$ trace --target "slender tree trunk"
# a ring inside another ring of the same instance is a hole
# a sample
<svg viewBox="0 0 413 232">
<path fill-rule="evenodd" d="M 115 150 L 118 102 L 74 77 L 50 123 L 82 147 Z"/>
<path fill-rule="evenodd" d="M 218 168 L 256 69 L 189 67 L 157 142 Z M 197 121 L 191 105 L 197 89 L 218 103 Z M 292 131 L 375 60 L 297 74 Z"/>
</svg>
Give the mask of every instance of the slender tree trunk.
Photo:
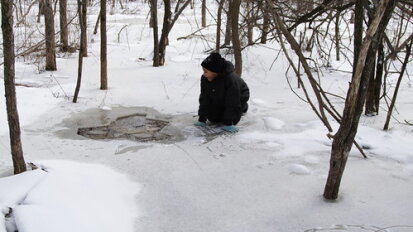
<svg viewBox="0 0 413 232">
<path fill-rule="evenodd" d="M 380 38 L 378 47 L 377 56 L 376 71 L 374 76 L 372 73 L 371 78 L 369 84 L 367 88 L 367 92 L 365 108 L 365 115 L 370 116 L 378 115 L 379 109 L 380 99 L 380 95 L 384 68 L 385 56 L 384 49 L 383 38 Z"/>
<path fill-rule="evenodd" d="M 82 41 L 84 45 L 82 54 L 85 58 L 86 57 L 88 56 L 88 52 L 87 45 L 88 44 L 87 39 L 87 14 L 88 0 L 82 0 L 82 22 L 85 32 L 83 36 L 82 37 Z"/>
<path fill-rule="evenodd" d="M 335 16 L 335 39 L 336 57 L 336 61 L 340 61 L 340 24 L 339 26 L 340 18 L 340 12 L 337 12 Z"/>
<path fill-rule="evenodd" d="M 78 11 L 79 23 L 81 30 L 81 34 L 80 45 L 78 61 L 78 76 L 73 101 L 73 103 L 76 103 L 80 91 L 82 75 L 83 65 L 83 53 L 85 46 L 83 37 L 84 37 L 86 33 L 86 29 L 84 24 L 83 13 L 82 15 L 83 10 L 81 9 L 86 5 L 81 1 L 86 1 L 84 0 L 77 0 L 78 7 Z"/>
<path fill-rule="evenodd" d="M 159 65 L 164 65 L 165 61 L 166 47 L 169 34 L 171 27 L 171 19 L 172 15 L 171 6 L 171 0 L 164 0 L 164 7 L 165 7 L 163 24 L 162 31 L 159 43 Z"/>
<path fill-rule="evenodd" d="M 269 31 L 269 24 L 270 20 L 269 18 L 267 6 L 266 1 L 260 1 L 261 3 L 261 8 L 263 15 L 263 22 L 262 29 L 261 42 L 262 44 L 266 44 L 267 42 L 267 38 Z"/>
<path fill-rule="evenodd" d="M 218 54 L 220 50 L 220 48 L 221 33 L 222 19 L 222 13 L 223 7 L 225 0 L 220 0 L 218 8 L 217 19 L 217 23 L 216 40 L 216 49 L 215 49 Z"/>
<path fill-rule="evenodd" d="M 393 112 L 397 97 L 401 82 L 408 63 L 409 63 L 409 59 L 411 54 L 412 42 L 410 42 L 410 43 L 406 48 L 407 50 L 404 62 L 403 63 L 398 80 L 396 85 L 391 103 L 387 114 L 386 121 L 384 126 L 384 130 L 388 130 L 391 117 L 392 113 Z"/>
<path fill-rule="evenodd" d="M 37 18 L 37 22 L 40 23 L 41 17 L 41 15 L 44 15 L 44 9 L 45 1 L 47 0 L 39 0 L 39 9 Z"/>
<path fill-rule="evenodd" d="M 378 50 L 377 61 L 374 90 L 375 89 L 373 98 L 374 100 L 374 110 L 376 115 L 380 114 L 379 113 L 380 103 L 380 96 L 382 84 L 384 70 L 385 60 L 385 54 L 384 50 L 383 37 L 381 37 L 379 44 Z"/>
<path fill-rule="evenodd" d="M 52 4 L 52 0 L 46 0 L 45 3 L 44 7 L 45 13 L 45 33 L 46 55 L 46 64 L 45 69 L 48 71 L 53 71 L 57 70 L 56 63 L 56 51 L 55 38 L 54 17 Z"/>
<path fill-rule="evenodd" d="M 69 50 L 68 34 L 68 30 L 67 11 L 67 0 L 59 0 L 59 4 L 60 22 L 60 41 L 62 45 L 61 51 L 66 52 Z"/>
<path fill-rule="evenodd" d="M 377 8 L 376 13 L 372 22 L 369 26 L 361 47 L 350 87 L 348 92 L 342 119 L 340 126 L 334 137 L 332 147 L 329 173 L 324 192 L 324 197 L 327 199 L 337 199 L 340 185 L 348 157 L 350 151 L 356 134 L 366 95 L 366 88 L 370 75 L 366 75 L 366 68 L 368 71 L 370 67 L 366 67 L 366 62 L 368 54 L 376 54 L 377 46 L 377 39 L 384 32 L 395 6 L 395 0 L 382 0 Z M 370 55 L 369 59 L 372 59 Z"/>
<path fill-rule="evenodd" d="M 360 49 L 362 44 L 363 35 L 364 13 L 364 2 L 367 0 L 358 0 L 356 2 L 354 16 L 354 47 L 353 51 L 354 55 L 353 60 L 353 74 L 355 71 Z"/>
<path fill-rule="evenodd" d="M 202 27 L 206 27 L 206 0 L 202 0 L 202 10 L 201 8 L 202 14 L 202 19 L 201 21 Z"/>
<path fill-rule="evenodd" d="M 226 22 L 226 27 L 224 43 L 225 46 L 229 46 L 231 42 L 232 37 L 231 24 L 231 10 L 232 12 L 231 5 L 231 1 L 227 1 L 228 3 L 227 17 Z"/>
<path fill-rule="evenodd" d="M 158 29 L 157 10 L 157 0 L 150 0 L 151 8 L 151 22 L 153 30 L 154 44 L 154 48 L 153 65 L 154 67 L 158 67 L 160 65 L 159 58 L 159 40 Z"/>
<path fill-rule="evenodd" d="M 170 31 L 171 31 L 174 24 L 178 18 L 185 8 L 189 5 L 190 1 L 191 0 L 187 0 L 181 5 L 177 6 L 173 19 L 172 18 L 171 4 L 171 0 L 164 0 L 164 5 L 165 9 L 163 25 L 162 32 L 159 42 L 159 65 L 164 65 L 165 61 L 166 47 L 168 44 L 168 39 Z"/>
<path fill-rule="evenodd" d="M 2 18 L 1 23 L 3 38 L 4 69 L 4 79 L 6 103 L 8 120 L 10 140 L 11 152 L 15 174 L 17 174 L 26 171 L 26 167 L 23 155 L 21 142 L 20 127 L 17 105 L 15 87 L 15 62 L 14 43 L 13 20 L 13 2 L 9 0 L 1 0 L 1 10 Z"/>
<path fill-rule="evenodd" d="M 253 1 L 247 1 L 247 18 L 246 16 L 247 24 L 247 33 L 248 45 L 253 45 L 254 43 L 253 36 L 254 22 L 253 5 Z"/>
<path fill-rule="evenodd" d="M 101 58 L 100 56 L 101 64 L 101 84 L 100 89 L 105 91 L 108 87 L 107 80 L 107 43 L 106 22 L 106 16 L 107 12 L 106 7 L 106 0 L 101 0 L 100 20 L 101 40 Z"/>
<path fill-rule="evenodd" d="M 232 0 L 231 9 L 231 19 L 232 39 L 233 47 L 234 51 L 235 65 L 235 73 L 236 73 L 241 76 L 242 74 L 242 60 L 241 47 L 239 35 L 239 30 L 238 26 L 240 9 L 240 5 L 241 1 L 239 0 Z"/>
<path fill-rule="evenodd" d="M 100 11 L 95 25 L 93 33 L 95 36 L 97 33 L 98 29 L 101 19 L 101 11 Z"/>
</svg>

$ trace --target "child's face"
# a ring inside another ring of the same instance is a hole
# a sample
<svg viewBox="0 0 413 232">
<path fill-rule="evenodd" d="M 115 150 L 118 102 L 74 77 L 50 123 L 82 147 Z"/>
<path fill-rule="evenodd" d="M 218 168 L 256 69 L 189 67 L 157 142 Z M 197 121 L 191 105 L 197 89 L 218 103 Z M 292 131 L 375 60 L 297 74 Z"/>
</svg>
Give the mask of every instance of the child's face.
<svg viewBox="0 0 413 232">
<path fill-rule="evenodd" d="M 213 72 L 207 69 L 203 68 L 203 76 L 207 78 L 210 82 L 214 80 L 218 75 L 218 73 Z"/>
</svg>

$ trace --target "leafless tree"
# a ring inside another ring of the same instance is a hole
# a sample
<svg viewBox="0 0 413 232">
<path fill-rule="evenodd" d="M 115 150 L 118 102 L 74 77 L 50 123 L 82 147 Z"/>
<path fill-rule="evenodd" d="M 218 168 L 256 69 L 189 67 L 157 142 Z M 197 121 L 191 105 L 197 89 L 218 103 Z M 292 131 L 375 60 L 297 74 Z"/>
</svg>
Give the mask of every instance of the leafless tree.
<svg viewBox="0 0 413 232">
<path fill-rule="evenodd" d="M 45 0 L 44 4 L 45 26 L 45 32 L 46 54 L 46 64 L 45 69 L 49 71 L 53 71 L 57 70 L 56 59 L 56 50 L 54 21 L 53 4 L 52 0 Z"/>
<path fill-rule="evenodd" d="M 106 6 L 106 0 L 101 0 L 100 18 L 100 22 L 101 30 L 100 28 L 101 34 L 101 44 L 100 42 L 101 50 L 101 58 L 100 56 L 101 64 L 101 84 L 100 89 L 105 91 L 108 87 L 107 66 L 107 43 L 106 22 L 106 13 L 107 15 Z"/>
<path fill-rule="evenodd" d="M 179 0 L 177 1 L 174 13 L 173 14 L 171 8 L 172 10 L 171 0 L 164 0 L 164 17 L 162 31 L 159 41 L 159 53 L 154 52 L 154 55 L 158 55 L 159 57 L 159 66 L 163 66 L 165 62 L 166 46 L 167 48 L 169 34 L 178 18 L 186 7 L 188 6 L 191 1 L 192 0 Z"/>
<path fill-rule="evenodd" d="M 88 47 L 87 49 L 88 44 L 87 37 L 88 39 L 87 32 L 87 9 L 89 0 L 82 0 L 82 13 L 81 11 L 82 17 L 81 16 L 82 20 L 83 27 L 85 31 L 81 37 L 81 38 L 83 41 L 82 42 L 84 45 L 82 53 L 83 56 L 86 57 L 88 56 Z"/>
<path fill-rule="evenodd" d="M 224 5 L 225 0 L 220 0 L 219 3 L 217 15 L 217 22 L 216 39 L 216 47 L 215 51 L 219 53 L 221 45 L 221 35 L 222 17 L 222 13 Z"/>
<path fill-rule="evenodd" d="M 235 63 L 235 69 L 234 71 L 241 76 L 242 74 L 242 60 L 241 45 L 239 35 L 239 27 L 238 29 L 239 24 L 239 20 L 240 8 L 241 0 L 232 0 L 231 3 L 231 22 L 232 40 L 234 53 Z"/>
<path fill-rule="evenodd" d="M 159 52 L 159 40 L 158 27 L 158 23 L 157 16 L 158 18 L 157 9 L 157 0 L 149 0 L 150 6 L 151 16 L 150 25 L 153 29 L 154 41 L 154 48 L 153 65 L 154 67 L 158 67 L 160 64 L 160 62 L 159 57 L 160 59 Z"/>
<path fill-rule="evenodd" d="M 202 13 L 202 18 L 201 23 L 202 27 L 206 27 L 206 8 L 207 8 L 206 4 L 206 0 L 202 0 L 202 4 L 201 9 L 202 7 L 201 11 Z"/>
<path fill-rule="evenodd" d="M 73 103 L 76 103 L 77 101 L 80 90 L 81 84 L 82 75 L 83 67 L 83 63 L 84 51 L 86 46 L 84 36 L 85 38 L 86 30 L 86 26 L 84 22 L 85 22 L 83 18 L 85 15 L 83 14 L 84 10 L 82 8 L 87 6 L 88 5 L 84 2 L 88 0 L 77 0 L 78 11 L 79 23 L 81 30 L 81 34 L 79 54 L 78 61 L 78 76 L 74 95 L 73 99 Z"/>
<path fill-rule="evenodd" d="M 63 52 L 67 52 L 69 49 L 68 34 L 68 30 L 67 11 L 67 0 L 59 0 L 59 4 L 60 22 L 60 35 L 61 49 Z"/>
<path fill-rule="evenodd" d="M 366 61 L 368 54 L 372 54 L 375 55 L 378 47 L 377 39 L 382 35 L 389 21 L 395 6 L 396 0 L 381 0 L 377 8 L 375 15 L 371 23 L 368 28 L 360 50 L 352 80 L 347 96 L 346 102 L 343 114 L 343 119 L 337 132 L 334 136 L 332 147 L 330 165 L 330 170 L 324 192 L 324 197 L 327 199 L 337 199 L 340 185 L 349 153 L 351 149 L 357 130 L 359 121 L 365 100 L 366 92 L 366 87 L 370 76 L 367 70 L 369 69 L 368 60 Z"/>
<path fill-rule="evenodd" d="M 15 87 L 15 55 L 14 48 L 13 15 L 13 2 L 8 0 L 1 0 L 1 5 L 2 23 L 3 43 L 4 65 L 4 79 L 6 103 L 8 120 L 10 139 L 11 153 L 13 161 L 14 173 L 17 174 L 26 171 L 26 167 L 23 155 L 21 140 L 19 119 L 17 105 Z"/>
</svg>

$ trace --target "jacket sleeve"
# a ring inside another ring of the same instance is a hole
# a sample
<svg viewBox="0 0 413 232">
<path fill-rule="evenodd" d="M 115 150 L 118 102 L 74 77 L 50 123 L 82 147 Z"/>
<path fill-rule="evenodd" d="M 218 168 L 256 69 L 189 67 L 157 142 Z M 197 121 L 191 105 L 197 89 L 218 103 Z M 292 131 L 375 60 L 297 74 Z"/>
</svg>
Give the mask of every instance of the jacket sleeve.
<svg viewBox="0 0 413 232">
<path fill-rule="evenodd" d="M 250 93 L 249 88 L 246 83 L 241 77 L 240 80 L 241 88 L 240 86 L 241 98 L 241 102 L 245 102 L 244 103 L 248 101 L 250 97 Z"/>
<path fill-rule="evenodd" d="M 204 77 L 201 77 L 201 91 L 199 99 L 199 108 L 198 113 L 199 119 L 198 121 L 202 122 L 206 122 L 209 108 L 211 100 L 209 98 L 207 94 Z"/>
<path fill-rule="evenodd" d="M 230 82 L 229 80 L 226 87 L 225 102 L 225 109 L 223 117 L 223 123 L 226 125 L 231 125 L 236 124 L 233 122 L 238 122 L 241 116 L 241 105 L 240 86 L 238 82 L 235 78 L 229 78 Z M 238 78 L 240 77 L 235 77 Z"/>
</svg>

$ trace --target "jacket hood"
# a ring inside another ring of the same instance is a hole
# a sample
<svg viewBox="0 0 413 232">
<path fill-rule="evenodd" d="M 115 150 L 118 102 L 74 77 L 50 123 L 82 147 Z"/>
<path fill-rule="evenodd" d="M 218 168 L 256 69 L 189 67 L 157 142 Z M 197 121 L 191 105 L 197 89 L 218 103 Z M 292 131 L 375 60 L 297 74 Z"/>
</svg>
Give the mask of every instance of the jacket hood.
<svg viewBox="0 0 413 232">
<path fill-rule="evenodd" d="M 226 60 L 225 65 L 225 66 L 223 74 L 226 74 L 234 72 L 234 66 L 231 62 Z"/>
</svg>

